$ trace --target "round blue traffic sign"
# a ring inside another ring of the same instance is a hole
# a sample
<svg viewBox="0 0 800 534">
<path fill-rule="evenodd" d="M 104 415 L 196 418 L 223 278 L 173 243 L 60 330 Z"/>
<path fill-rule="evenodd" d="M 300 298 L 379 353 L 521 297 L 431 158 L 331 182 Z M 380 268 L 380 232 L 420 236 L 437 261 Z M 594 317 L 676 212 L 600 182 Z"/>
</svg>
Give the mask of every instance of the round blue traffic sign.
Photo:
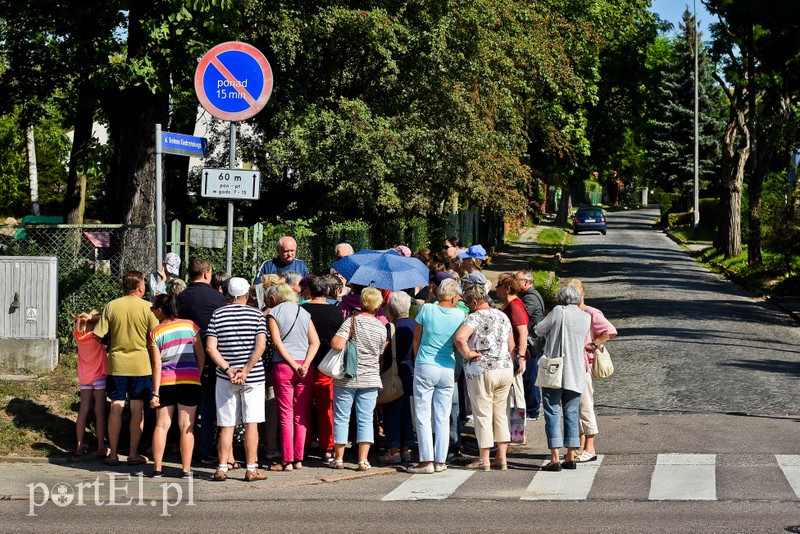
<svg viewBox="0 0 800 534">
<path fill-rule="evenodd" d="M 271 68 L 265 56 L 257 49 L 249 44 L 238 42 L 227 42 L 213 47 L 201 59 L 195 73 L 195 90 L 201 105 L 214 116 L 223 120 L 238 121 L 252 117 L 262 109 L 271 95 L 273 80 Z"/>
</svg>

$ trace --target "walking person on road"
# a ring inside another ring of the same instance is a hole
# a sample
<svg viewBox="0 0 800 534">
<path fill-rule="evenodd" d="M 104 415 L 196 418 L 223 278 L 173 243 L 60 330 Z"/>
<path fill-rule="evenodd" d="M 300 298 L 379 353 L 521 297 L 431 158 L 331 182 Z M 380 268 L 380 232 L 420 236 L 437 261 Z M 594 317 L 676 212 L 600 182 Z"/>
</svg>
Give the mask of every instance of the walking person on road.
<svg viewBox="0 0 800 534">
<path fill-rule="evenodd" d="M 547 336 L 544 354 L 551 358 L 563 357 L 563 375 L 561 388 L 542 387 L 542 392 L 545 421 L 545 430 L 551 454 L 550 462 L 541 468 L 545 471 L 561 471 L 561 469 L 577 469 L 576 454 L 580 446 L 579 427 L 579 412 L 580 398 L 586 384 L 586 362 L 584 353 L 585 339 L 589 332 L 591 317 L 578 307 L 583 296 L 575 286 L 567 286 L 558 291 L 557 298 L 558 304 L 543 321 L 536 325 L 535 334 Z M 564 463 L 560 463 L 560 447 L 567 447 Z"/>
<path fill-rule="evenodd" d="M 605 317 L 601 311 L 585 304 L 585 294 L 584 287 L 581 281 L 577 279 L 571 279 L 567 284 L 579 289 L 582 296 L 579 307 L 591 316 L 590 331 L 585 343 L 586 371 L 586 386 L 581 398 L 579 412 L 580 438 L 580 449 L 577 455 L 577 461 L 582 462 L 596 461 L 597 457 L 595 445 L 595 438 L 598 431 L 597 419 L 594 408 L 594 395 L 592 371 L 592 366 L 595 356 L 594 351 L 600 347 L 609 340 L 617 336 L 617 330 Z"/>
</svg>

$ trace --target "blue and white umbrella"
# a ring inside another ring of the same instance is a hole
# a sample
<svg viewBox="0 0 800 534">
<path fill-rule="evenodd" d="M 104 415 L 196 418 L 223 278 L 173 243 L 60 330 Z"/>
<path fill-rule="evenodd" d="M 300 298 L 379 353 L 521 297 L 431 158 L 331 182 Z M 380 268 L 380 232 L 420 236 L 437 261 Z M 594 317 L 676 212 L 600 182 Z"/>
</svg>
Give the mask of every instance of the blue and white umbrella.
<svg viewBox="0 0 800 534">
<path fill-rule="evenodd" d="M 427 266 L 416 258 L 404 256 L 393 250 L 384 251 L 368 250 L 362 250 L 357 253 L 340 259 L 333 263 L 331 267 L 343 276 L 349 283 L 391 290 L 399 290 L 428 285 L 429 280 L 429 270 Z"/>
</svg>

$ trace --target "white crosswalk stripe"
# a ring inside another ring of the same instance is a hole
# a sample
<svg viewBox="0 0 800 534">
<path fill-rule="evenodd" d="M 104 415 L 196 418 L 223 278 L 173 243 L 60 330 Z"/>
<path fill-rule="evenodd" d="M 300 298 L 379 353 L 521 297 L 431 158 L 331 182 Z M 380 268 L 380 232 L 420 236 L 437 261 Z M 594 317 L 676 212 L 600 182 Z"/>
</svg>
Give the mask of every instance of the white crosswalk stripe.
<svg viewBox="0 0 800 534">
<path fill-rule="evenodd" d="M 781 499 L 791 501 L 800 500 L 800 455 L 772 455 L 763 457 L 768 462 L 778 466 L 788 485 L 776 484 L 777 471 L 764 470 L 764 462 L 757 462 L 750 466 L 740 464 L 737 459 L 720 461 L 716 454 L 658 454 L 649 457 L 655 459 L 655 465 L 641 462 L 641 455 L 628 464 L 619 456 L 599 455 L 596 461 L 579 464 L 577 469 L 552 472 L 531 469 L 530 463 L 504 473 L 495 471 L 474 476 L 476 472 L 453 466 L 445 472 L 428 475 L 411 475 L 391 490 L 383 488 L 381 501 L 402 501 L 489 498 L 510 498 L 525 501 L 577 501 L 599 499 L 626 499 L 660 501 L 703 501 L 751 499 L 754 495 L 751 489 L 731 485 L 733 475 L 753 477 L 767 472 L 774 495 Z M 506 486 L 497 486 L 498 480 L 506 480 Z M 630 485 L 630 493 L 625 492 Z"/>
<path fill-rule="evenodd" d="M 434 475 L 422 474 L 414 475 L 381 499 L 384 501 L 436 500 L 445 499 L 474 474 L 474 471 L 448 469 L 448 470 Z"/>
<path fill-rule="evenodd" d="M 595 462 L 580 464 L 577 470 L 563 470 L 559 472 L 548 472 L 540 471 L 536 474 L 521 498 L 523 500 L 582 500 L 586 499 L 593 484 L 595 476 L 602 462 L 603 455 L 599 455 Z M 550 461 L 545 461 L 544 466 Z"/>
<path fill-rule="evenodd" d="M 800 498 L 800 455 L 776 455 L 777 462 L 787 480 L 797 496 Z"/>
<path fill-rule="evenodd" d="M 659 454 L 652 476 L 649 496 L 649 500 L 716 500 L 716 457 L 712 454 Z"/>
</svg>

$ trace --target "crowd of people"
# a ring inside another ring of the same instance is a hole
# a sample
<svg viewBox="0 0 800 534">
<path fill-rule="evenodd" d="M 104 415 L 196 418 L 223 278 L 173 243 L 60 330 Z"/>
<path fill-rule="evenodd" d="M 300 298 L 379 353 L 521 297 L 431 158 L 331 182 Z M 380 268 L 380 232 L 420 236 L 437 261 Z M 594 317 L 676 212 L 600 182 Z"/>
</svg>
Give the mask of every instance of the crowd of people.
<svg viewBox="0 0 800 534">
<path fill-rule="evenodd" d="M 192 257 L 187 267 L 188 285 L 180 277 L 180 257 L 170 253 L 159 271 L 149 276 L 150 300 L 146 300 L 146 275 L 134 270 L 123 277 L 124 296 L 76 318 L 75 332 L 81 397 L 75 455 L 87 454 L 86 423 L 93 403 L 96 421 L 97 453 L 110 467 L 120 464 L 120 434 L 126 402 L 130 412 L 127 465 L 143 465 L 151 460 L 139 452 L 146 407 L 156 412 L 152 441 L 152 477 L 163 476 L 164 454 L 171 439 L 180 453 L 183 478 L 191 478 L 193 460 L 216 468 L 211 480 L 225 481 L 233 470 L 243 468 L 245 481 L 264 480 L 268 471 L 302 470 L 309 446 L 319 447 L 322 460 L 332 469 L 344 468 L 346 447 L 354 446 L 357 471 L 371 470 L 370 453 L 378 434 L 383 433 L 385 453 L 371 457 L 383 465 L 403 464 L 410 474 L 435 474 L 456 462 L 471 470 L 508 469 L 507 451 L 512 439 L 509 397 L 532 420 L 544 414 L 550 461 L 541 469 L 555 472 L 598 459 L 594 441 L 598 431 L 593 402 L 592 365 L 595 351 L 618 333 L 599 309 L 585 305 L 583 283 L 573 279 L 557 293 L 557 304 L 549 314 L 529 272 L 500 274 L 495 289 L 500 306 L 491 297 L 492 285 L 480 271 L 489 258 L 481 244 L 464 248 L 456 237 L 447 237 L 439 254 L 426 250 L 413 254 L 430 270 L 429 285 L 390 290 L 353 284 L 336 271 L 310 274 L 304 262 L 296 258 L 297 242 L 286 235 L 277 241 L 275 257 L 262 263 L 254 280 L 214 272 L 208 260 Z M 563 376 L 557 386 L 536 385 L 541 356 L 563 358 Z M 327 355 L 343 355 L 343 374 L 331 377 L 317 370 Z M 476 459 L 464 457 L 463 425 L 470 417 L 474 426 Z M 243 434 L 244 466 L 234 457 L 234 435 Z M 401 383 L 392 397 L 378 395 L 392 377 Z M 349 244 L 336 246 L 337 259 L 355 253 Z M 396 246 L 391 253 L 411 257 L 408 247 Z M 106 396 L 111 402 L 106 420 Z M 563 462 L 559 450 L 567 447 Z"/>
</svg>

